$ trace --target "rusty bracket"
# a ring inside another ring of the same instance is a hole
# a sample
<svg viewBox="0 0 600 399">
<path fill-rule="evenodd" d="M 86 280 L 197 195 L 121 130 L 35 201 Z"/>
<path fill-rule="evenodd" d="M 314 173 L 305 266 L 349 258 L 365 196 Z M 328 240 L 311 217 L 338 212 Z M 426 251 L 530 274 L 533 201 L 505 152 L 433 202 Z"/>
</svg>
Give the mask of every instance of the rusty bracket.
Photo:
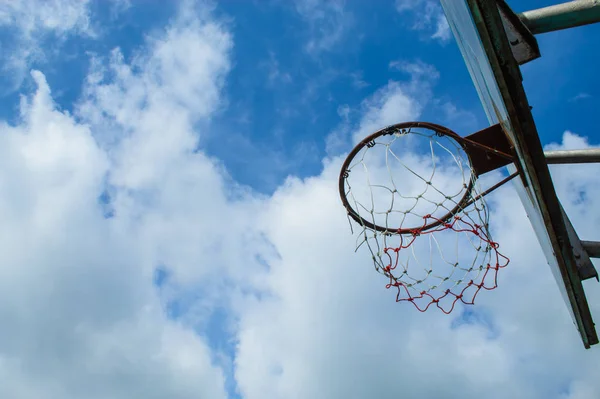
<svg viewBox="0 0 600 399">
<path fill-rule="evenodd" d="M 479 176 L 507 165 L 514 162 L 520 173 L 520 165 L 513 161 L 516 159 L 513 145 L 509 140 L 506 135 L 500 124 L 496 124 L 467 136 L 463 138 L 464 147 L 468 154 L 471 161 L 471 166 L 477 176 Z"/>
</svg>

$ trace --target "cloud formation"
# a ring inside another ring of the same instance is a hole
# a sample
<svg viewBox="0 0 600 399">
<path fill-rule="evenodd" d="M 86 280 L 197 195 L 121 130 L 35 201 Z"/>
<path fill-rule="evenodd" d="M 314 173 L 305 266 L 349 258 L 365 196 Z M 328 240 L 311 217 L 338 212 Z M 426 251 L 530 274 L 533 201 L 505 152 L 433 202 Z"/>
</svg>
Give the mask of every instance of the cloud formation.
<svg viewBox="0 0 600 399">
<path fill-rule="evenodd" d="M 302 180 L 292 179 L 272 197 L 266 222 L 267 236 L 277 249 L 279 257 L 272 260 L 270 272 L 266 279 L 269 294 L 247 302 L 241 312 L 236 378 L 245 397 L 297 398 L 322 396 L 335 398 L 354 397 L 396 397 L 400 392 L 408 397 L 573 398 L 592 398 L 600 389 L 589 371 L 598 367 L 598 356 L 584 350 L 521 205 L 510 184 L 490 197 L 492 231 L 503 252 L 511 258 L 511 264 L 499 274 L 499 289 L 478 295 L 476 306 L 457 311 L 449 318 L 433 312 L 420 314 L 409 304 L 394 304 L 395 293 L 384 290 L 385 279 L 374 271 L 368 251 L 353 253 L 354 241 L 339 202 L 336 185 L 341 159 L 335 158 L 327 162 L 321 176 Z M 560 194 L 577 226 L 597 217 L 589 213 L 600 208 L 589 203 L 576 210 L 559 182 Z M 590 285 L 588 292 L 594 315 L 600 314 L 600 297 L 596 286 Z M 595 174 L 588 174 L 583 189 L 592 190 L 599 185 Z M 562 146 L 568 146 L 569 136 L 565 136 Z"/>
<path fill-rule="evenodd" d="M 0 3 L 0 28 L 4 28 L 7 33 L 2 44 L 2 55 L 0 55 L 0 62 L 5 75 L 4 79 L 9 85 L 8 92 L 17 89 L 26 77 L 29 67 L 35 62 L 44 62 L 50 53 L 49 49 L 56 50 L 59 45 L 70 36 L 79 35 L 90 37 L 96 35 L 90 21 L 90 0 L 26 0 L 24 1 L 8 1 Z"/>
<path fill-rule="evenodd" d="M 353 252 L 356 244 L 337 193 L 337 178 L 343 158 L 334 154 L 324 159 L 322 173 L 303 179 L 291 176 L 270 196 L 261 196 L 231 180 L 220 161 L 206 155 L 199 142 L 211 126 L 211 118 L 228 104 L 223 96 L 235 37 L 206 8 L 184 8 L 165 30 L 155 34 L 129 59 L 117 48 L 107 57 L 95 57 L 74 116 L 57 109 L 42 71 L 31 73 L 38 90 L 22 99 L 20 119 L 13 125 L 0 123 L 0 382 L 0 397 L 123 398 L 225 398 L 230 377 L 243 398 L 396 398 L 400 396 L 430 398 L 596 398 L 600 389 L 596 375 L 600 362 L 595 349 L 584 351 L 514 190 L 508 185 L 490 197 L 492 233 L 512 262 L 501 274 L 499 289 L 479 295 L 477 306 L 461 309 L 448 318 L 437 312 L 419 313 L 409 304 L 397 304 L 366 251 Z M 404 62 L 401 67 L 411 78 L 388 83 L 376 89 L 353 111 L 358 117 L 345 123 L 343 139 L 349 143 L 384 125 L 418 118 L 434 90 L 413 90 L 436 78 L 435 70 L 425 64 Z M 595 239 L 600 181 L 590 165 L 552 168 L 560 198 L 584 238 Z M 566 132 L 562 141 L 548 148 L 578 148 L 590 145 L 583 136 Z M 600 290 L 586 283 L 594 315 L 600 315 Z M 218 310 L 226 312 L 226 328 L 211 332 L 210 320 Z M 228 351 L 211 344 L 209 335 L 226 336 Z M 347 118 L 350 110 L 342 108 L 339 115 Z"/>
<path fill-rule="evenodd" d="M 441 42 L 447 42 L 450 38 L 450 29 L 439 2 L 430 0 L 395 0 L 397 13 L 410 15 L 412 22 L 409 27 L 416 31 L 422 32 L 427 35 L 429 39 L 437 40 Z"/>
<path fill-rule="evenodd" d="M 307 23 L 309 27 L 309 38 L 306 44 L 306 52 L 317 55 L 325 51 L 330 51 L 340 44 L 348 30 L 352 25 L 353 21 L 353 17 L 351 13 L 346 10 L 345 0 L 334 0 L 326 2 L 321 2 L 317 0 L 295 0 L 296 10 Z"/>
<path fill-rule="evenodd" d="M 0 345 L 0 397 L 122 398 L 135 397 L 162 398 L 225 397 L 224 372 L 215 362 L 216 352 L 192 329 L 202 321 L 202 314 L 183 324 L 169 319 L 152 279 L 159 264 L 168 266 L 174 283 L 180 280 L 191 284 L 223 281 L 220 271 L 209 266 L 219 264 L 233 268 L 232 253 L 223 248 L 220 257 L 216 253 L 226 239 L 215 232 L 222 223 L 219 214 L 233 214 L 253 205 L 251 199 L 239 207 L 228 205 L 228 198 L 244 195 L 228 184 L 220 166 L 195 150 L 196 131 L 191 127 L 204 121 L 219 107 L 220 87 L 228 70 L 229 35 L 204 14 L 197 14 L 177 20 L 164 34 L 156 36 L 130 65 L 116 49 L 105 67 L 100 59 L 89 76 L 77 119 L 56 109 L 43 74 L 35 70 L 32 74 L 38 89 L 21 103 L 21 118 L 16 126 L 1 124 L 2 156 L 0 205 L 2 246 L 0 265 L 0 318 L 2 322 Z M 223 225 L 222 234 L 229 234 Z"/>
</svg>

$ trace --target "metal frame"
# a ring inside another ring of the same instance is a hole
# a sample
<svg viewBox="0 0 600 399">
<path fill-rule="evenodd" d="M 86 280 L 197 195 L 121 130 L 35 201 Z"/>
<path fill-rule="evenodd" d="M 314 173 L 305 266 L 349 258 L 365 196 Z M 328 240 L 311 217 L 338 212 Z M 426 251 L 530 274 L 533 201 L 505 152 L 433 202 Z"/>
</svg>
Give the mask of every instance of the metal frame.
<svg viewBox="0 0 600 399">
<path fill-rule="evenodd" d="M 598 343 L 598 337 L 579 273 L 579 269 L 573 252 L 573 248 L 561 205 L 557 197 L 542 146 L 522 83 L 520 69 L 514 57 L 507 37 L 496 1 L 482 0 L 467 0 L 471 12 L 500 90 L 516 135 L 515 146 L 523 150 L 519 160 L 530 177 L 530 189 L 534 194 L 545 224 L 550 241 L 554 250 L 564 284 L 583 343 L 586 348 Z"/>
</svg>

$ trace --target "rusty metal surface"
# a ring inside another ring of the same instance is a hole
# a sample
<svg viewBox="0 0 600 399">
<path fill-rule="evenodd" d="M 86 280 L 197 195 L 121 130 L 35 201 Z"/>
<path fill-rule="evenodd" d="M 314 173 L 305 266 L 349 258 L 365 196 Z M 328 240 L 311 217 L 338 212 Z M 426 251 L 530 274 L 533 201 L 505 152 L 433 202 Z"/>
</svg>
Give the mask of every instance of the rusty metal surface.
<svg viewBox="0 0 600 399">
<path fill-rule="evenodd" d="M 466 149 L 471 160 L 471 165 L 477 176 L 480 176 L 486 173 L 505 166 L 513 162 L 513 148 L 500 124 L 496 124 L 465 137 Z M 472 145 L 477 142 L 480 145 Z M 507 155 L 500 155 L 499 153 Z"/>
</svg>

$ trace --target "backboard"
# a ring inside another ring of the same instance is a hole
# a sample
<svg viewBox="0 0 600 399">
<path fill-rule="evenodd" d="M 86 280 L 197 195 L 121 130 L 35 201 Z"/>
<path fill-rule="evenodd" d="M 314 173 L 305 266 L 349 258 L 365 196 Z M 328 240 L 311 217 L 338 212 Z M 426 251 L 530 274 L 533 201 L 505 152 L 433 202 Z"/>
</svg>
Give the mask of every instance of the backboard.
<svg viewBox="0 0 600 399">
<path fill-rule="evenodd" d="M 447 19 L 471 76 L 491 125 L 500 124 L 514 147 L 523 178 L 514 180 L 519 195 L 575 324 L 579 331 L 585 348 L 598 343 L 598 338 L 587 301 L 573 250 L 576 238 L 570 230 L 570 223 L 564 213 L 557 197 L 531 111 L 522 83 L 522 78 L 519 65 L 539 56 L 539 52 L 535 39 L 510 11 L 502 0 L 441 0 Z M 516 172 L 515 165 L 509 165 L 510 173 Z"/>
</svg>

